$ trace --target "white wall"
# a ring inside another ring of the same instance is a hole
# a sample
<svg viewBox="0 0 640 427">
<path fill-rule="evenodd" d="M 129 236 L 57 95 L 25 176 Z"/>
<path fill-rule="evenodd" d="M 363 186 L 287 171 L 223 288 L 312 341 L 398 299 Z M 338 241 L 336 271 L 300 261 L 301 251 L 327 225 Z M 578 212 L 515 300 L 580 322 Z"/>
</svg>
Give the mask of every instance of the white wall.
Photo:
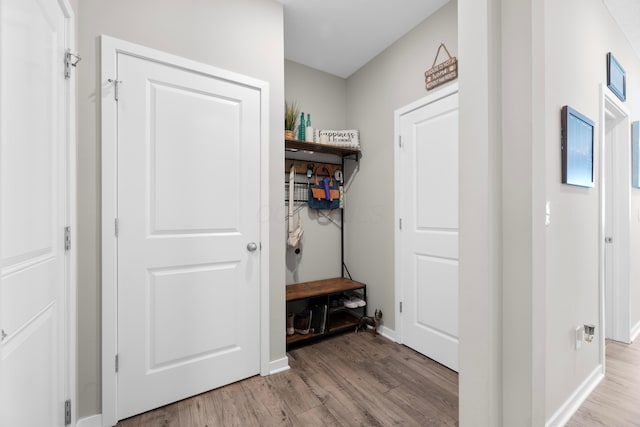
<svg viewBox="0 0 640 427">
<path fill-rule="evenodd" d="M 270 0 L 82 0 L 77 10 L 79 51 L 83 59 L 78 68 L 79 101 L 78 108 L 78 245 L 78 374 L 79 418 L 101 412 L 100 354 L 101 342 L 100 309 L 101 305 L 100 260 L 100 179 L 99 68 L 99 35 L 104 34 L 157 49 L 263 80 L 270 84 L 270 136 L 271 142 L 270 165 L 270 179 L 273 184 L 269 197 L 271 218 L 284 218 L 283 187 L 277 184 L 282 181 L 284 88 L 283 29 L 282 4 Z M 285 281 L 284 240 L 277 238 L 284 234 L 284 221 L 268 221 L 271 239 L 270 253 L 271 361 L 285 357 L 284 285 Z"/>
<path fill-rule="evenodd" d="M 341 212 L 337 210 L 332 212 L 331 217 L 335 223 L 322 216 L 315 210 L 301 204 L 299 213 L 301 217 L 304 231 L 299 255 L 291 247 L 286 248 L 286 280 L 287 284 L 341 276 L 340 231 Z M 290 61 L 285 61 L 285 99 L 290 102 L 295 101 L 305 115 L 310 113 L 313 127 L 319 129 L 345 129 L 347 117 L 346 107 L 347 103 L 347 83 L 345 79 Z M 325 161 L 329 163 L 340 163 L 340 158 L 333 156 L 314 156 L 304 158 L 313 161 Z M 302 174 L 297 176 L 297 182 L 306 182 L 306 176 Z M 281 168 L 287 182 L 289 174 Z"/>
<path fill-rule="evenodd" d="M 611 50 L 627 69 L 628 89 L 626 105 L 633 119 L 639 116 L 640 91 L 632 76 L 640 75 L 639 62 L 600 0 L 508 3 L 491 0 L 459 0 L 460 67 L 461 219 L 460 259 L 461 313 L 460 368 L 460 425 L 488 426 L 501 425 L 540 425 L 562 409 L 599 364 L 599 341 L 574 350 L 574 329 L 585 322 L 599 325 L 598 266 L 599 189 L 602 177 L 598 176 L 600 111 L 599 86 L 606 79 L 605 56 Z M 595 120 L 595 188 L 583 189 L 560 184 L 560 108 L 567 103 Z M 637 258 L 640 245 L 637 190 L 631 190 L 631 260 Z M 631 324 L 637 323 L 640 299 L 638 266 L 631 265 Z M 544 201 L 551 202 L 551 225 L 544 227 Z M 498 122 L 500 131 L 491 130 Z"/>
<path fill-rule="evenodd" d="M 501 0 L 458 0 L 458 8 L 460 121 L 459 130 L 460 213 L 459 318 L 460 331 L 459 344 L 459 426 L 490 427 L 502 426 L 503 413 L 502 334 L 502 284 L 502 142 L 501 7 Z"/>
<path fill-rule="evenodd" d="M 457 2 L 452 0 L 347 79 L 347 128 L 360 128 L 362 156 L 351 186 L 348 190 L 348 207 L 345 217 L 345 242 L 346 262 L 354 278 L 367 284 L 370 309 L 380 308 L 383 312 L 383 323 L 386 328 L 395 329 L 394 260 L 394 111 L 426 95 L 424 73 L 431 66 L 439 43 L 444 42 L 453 56 L 457 55 Z"/>
<path fill-rule="evenodd" d="M 552 209 L 551 223 L 547 229 L 546 261 L 547 265 L 546 413 L 549 418 L 598 365 L 600 343 L 596 338 L 591 345 L 583 345 L 581 350 L 575 351 L 571 333 L 579 324 L 592 323 L 601 327 L 598 322 L 599 208 L 599 193 L 602 183 L 598 168 L 600 145 L 600 103 L 599 84 L 606 81 L 606 53 L 611 51 L 627 71 L 627 106 L 634 121 L 640 116 L 640 61 L 633 53 L 627 41 L 617 27 L 601 0 L 569 0 L 561 2 L 545 1 L 546 73 L 547 86 L 546 97 L 546 193 Z M 569 105 L 596 122 L 595 135 L 595 187 L 590 189 L 561 185 L 560 110 L 563 105 Z M 632 261 L 640 255 L 640 225 L 637 210 L 640 205 L 640 190 L 632 190 L 631 234 Z M 631 261 L 631 294 L 632 324 L 640 321 L 640 267 L 637 262 Z"/>
</svg>

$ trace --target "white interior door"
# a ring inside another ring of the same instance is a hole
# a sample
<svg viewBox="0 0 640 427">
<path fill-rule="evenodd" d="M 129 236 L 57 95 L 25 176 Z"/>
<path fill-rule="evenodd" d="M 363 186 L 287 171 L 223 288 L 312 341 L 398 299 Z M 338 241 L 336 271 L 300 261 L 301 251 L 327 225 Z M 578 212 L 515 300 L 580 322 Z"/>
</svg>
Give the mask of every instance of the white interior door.
<svg viewBox="0 0 640 427">
<path fill-rule="evenodd" d="M 447 96 L 443 98 L 432 98 L 411 108 L 399 116 L 399 128 L 402 144 L 398 151 L 398 205 L 401 228 L 398 232 L 399 254 L 396 267 L 402 307 L 400 315 L 401 342 L 446 366 L 457 371 L 458 367 L 458 93 L 450 88 Z"/>
<path fill-rule="evenodd" d="M 615 219 L 614 212 L 614 202 L 615 187 L 614 182 L 615 178 L 614 169 L 615 148 L 614 143 L 614 139 L 611 134 L 613 131 L 613 121 L 609 118 L 605 124 L 604 159 L 603 158 L 605 174 L 604 181 L 605 212 L 604 231 L 605 235 L 604 250 L 604 254 L 605 300 L 606 304 L 605 315 L 605 336 L 608 338 L 614 338 L 618 328 L 617 319 L 614 315 L 617 299 L 614 291 L 616 290 L 615 284 L 616 276 L 614 260 L 615 260 L 615 247 L 613 243 L 614 223 Z"/>
<path fill-rule="evenodd" d="M 67 151 L 69 114 L 63 63 L 66 40 L 66 22 L 65 13 L 57 0 L 1 0 L 0 5 L 0 172 L 1 271 L 0 344 L 1 371 L 0 390 L 0 426 L 64 426 L 65 385 L 65 319 L 68 258 L 65 253 L 64 230 L 68 220 Z"/>
<path fill-rule="evenodd" d="M 119 53 L 117 57 L 118 80 L 117 183 L 118 240 L 117 244 L 118 332 L 118 418 L 124 418 L 260 373 L 260 168 L 261 114 L 260 91 L 245 85 L 203 74 L 170 64 Z"/>
<path fill-rule="evenodd" d="M 605 337 L 627 343 L 631 341 L 630 296 L 630 286 L 631 244 L 630 236 L 631 216 L 630 195 L 631 187 L 631 169 L 630 130 L 629 115 L 624 106 L 613 93 L 603 87 L 602 92 L 603 106 L 601 136 L 604 146 L 602 153 L 604 184 L 601 189 L 602 216 L 604 216 L 603 245 L 602 250 L 604 298 L 604 313 Z"/>
</svg>

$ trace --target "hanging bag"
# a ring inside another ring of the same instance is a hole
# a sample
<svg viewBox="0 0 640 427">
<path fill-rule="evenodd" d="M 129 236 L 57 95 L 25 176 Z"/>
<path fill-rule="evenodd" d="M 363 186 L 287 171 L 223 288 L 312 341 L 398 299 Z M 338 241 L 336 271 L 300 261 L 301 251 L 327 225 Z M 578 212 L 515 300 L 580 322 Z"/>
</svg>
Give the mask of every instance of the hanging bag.
<svg viewBox="0 0 640 427">
<path fill-rule="evenodd" d="M 340 208 L 340 194 L 338 182 L 334 180 L 326 166 L 320 165 L 315 168 L 315 182 L 309 189 L 308 194 L 309 208 L 324 210 L 332 210 Z M 327 174 L 327 178 L 323 178 L 320 182 L 318 175 L 323 169 Z"/>
<path fill-rule="evenodd" d="M 294 197 L 295 177 L 296 173 L 294 164 L 292 165 L 289 178 L 289 202 L 288 225 L 288 237 L 287 242 L 289 246 L 294 247 L 299 246 L 303 232 L 301 219 L 298 211 L 298 220 L 296 225 L 294 225 Z"/>
</svg>

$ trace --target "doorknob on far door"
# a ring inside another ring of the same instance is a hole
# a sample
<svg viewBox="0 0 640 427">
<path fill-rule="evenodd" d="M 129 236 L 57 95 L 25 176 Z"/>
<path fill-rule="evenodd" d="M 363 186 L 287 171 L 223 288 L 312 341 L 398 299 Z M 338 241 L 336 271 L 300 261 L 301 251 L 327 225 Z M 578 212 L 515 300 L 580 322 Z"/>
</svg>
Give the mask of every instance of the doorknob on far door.
<svg viewBox="0 0 640 427">
<path fill-rule="evenodd" d="M 256 243 L 255 242 L 251 242 L 247 244 L 247 249 L 249 252 L 253 252 L 257 250 L 258 247 Z"/>
</svg>

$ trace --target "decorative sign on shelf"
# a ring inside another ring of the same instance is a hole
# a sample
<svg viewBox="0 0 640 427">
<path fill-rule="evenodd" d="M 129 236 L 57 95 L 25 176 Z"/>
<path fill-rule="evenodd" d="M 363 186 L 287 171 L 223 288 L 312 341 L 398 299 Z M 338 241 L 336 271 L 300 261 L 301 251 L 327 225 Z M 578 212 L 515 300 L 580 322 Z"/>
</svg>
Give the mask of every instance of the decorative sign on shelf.
<svg viewBox="0 0 640 427">
<path fill-rule="evenodd" d="M 359 134 L 359 130 L 329 130 L 317 129 L 315 139 L 316 143 L 340 147 L 358 149 L 360 148 Z"/>
<path fill-rule="evenodd" d="M 432 67 L 425 72 L 425 80 L 426 90 L 430 90 L 447 82 L 456 79 L 458 75 L 458 67 L 457 58 L 451 56 L 444 43 L 441 43 L 437 51 Z M 436 65 L 439 54 L 443 47 L 449 58 L 443 62 Z"/>
</svg>

